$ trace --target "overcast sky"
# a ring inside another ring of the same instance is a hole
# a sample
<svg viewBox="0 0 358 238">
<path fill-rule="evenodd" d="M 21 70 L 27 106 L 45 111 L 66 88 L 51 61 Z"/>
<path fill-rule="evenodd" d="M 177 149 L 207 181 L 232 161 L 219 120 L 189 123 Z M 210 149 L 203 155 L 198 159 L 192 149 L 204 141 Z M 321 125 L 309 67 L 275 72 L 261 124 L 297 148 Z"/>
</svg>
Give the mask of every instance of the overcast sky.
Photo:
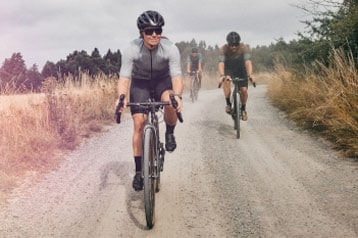
<svg viewBox="0 0 358 238">
<path fill-rule="evenodd" d="M 85 50 L 89 55 L 97 46 L 102 56 L 110 49 L 114 51 L 123 49 L 129 41 L 138 37 L 138 31 L 136 25 L 136 19 L 144 10 L 155 10 L 161 13 L 166 21 L 162 33 L 175 43 L 182 41 L 203 40 L 209 45 L 221 45 L 225 43 L 226 34 L 230 31 L 236 31 L 241 35 L 242 41 L 253 47 L 257 45 L 268 45 L 281 37 L 287 42 L 297 38 L 296 32 L 304 30 L 304 25 L 300 22 L 306 18 L 305 13 L 294 5 L 301 4 L 304 0 L 168 0 L 30 0 L 0 0 L 0 65 L 15 52 L 20 52 L 28 68 L 37 63 L 40 71 L 47 60 L 55 63 L 75 50 Z"/>
</svg>

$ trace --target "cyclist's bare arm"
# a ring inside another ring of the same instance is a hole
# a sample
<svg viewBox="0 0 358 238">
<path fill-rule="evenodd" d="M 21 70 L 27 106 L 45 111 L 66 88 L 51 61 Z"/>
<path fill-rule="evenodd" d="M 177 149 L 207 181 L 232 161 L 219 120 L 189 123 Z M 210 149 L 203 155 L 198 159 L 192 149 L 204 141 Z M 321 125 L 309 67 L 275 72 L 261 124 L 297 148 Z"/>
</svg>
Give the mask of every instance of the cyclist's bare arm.
<svg viewBox="0 0 358 238">
<path fill-rule="evenodd" d="M 253 74 L 253 68 L 251 60 L 247 60 L 245 63 L 245 66 L 247 74 L 249 78 L 249 79 L 253 85 L 255 88 L 256 86 L 256 82 L 255 78 Z"/>
<path fill-rule="evenodd" d="M 219 62 L 218 67 L 218 69 L 220 77 L 223 76 L 224 76 L 224 70 L 225 66 L 224 62 Z"/>
<path fill-rule="evenodd" d="M 118 80 L 117 87 L 118 95 L 122 95 L 123 94 L 125 95 L 125 99 L 123 107 L 125 108 L 126 106 L 127 99 L 126 99 L 128 95 L 130 83 L 130 79 L 122 77 Z"/>
<path fill-rule="evenodd" d="M 202 65 L 201 61 L 199 61 L 198 66 L 198 71 L 199 73 L 202 72 Z"/>
<path fill-rule="evenodd" d="M 187 64 L 187 68 L 186 71 L 188 75 L 190 72 L 190 70 L 191 66 L 190 68 L 191 64 L 189 61 Z"/>
<path fill-rule="evenodd" d="M 253 69 L 251 60 L 246 60 L 245 62 L 245 66 L 248 77 L 249 76 L 253 74 Z"/>
<path fill-rule="evenodd" d="M 172 86 L 174 94 L 176 95 L 175 98 L 178 103 L 178 105 L 176 109 L 179 112 L 181 112 L 183 105 L 182 106 L 182 101 L 179 95 L 182 95 L 183 91 L 183 77 L 181 75 L 177 75 L 177 76 L 172 77 Z"/>
</svg>

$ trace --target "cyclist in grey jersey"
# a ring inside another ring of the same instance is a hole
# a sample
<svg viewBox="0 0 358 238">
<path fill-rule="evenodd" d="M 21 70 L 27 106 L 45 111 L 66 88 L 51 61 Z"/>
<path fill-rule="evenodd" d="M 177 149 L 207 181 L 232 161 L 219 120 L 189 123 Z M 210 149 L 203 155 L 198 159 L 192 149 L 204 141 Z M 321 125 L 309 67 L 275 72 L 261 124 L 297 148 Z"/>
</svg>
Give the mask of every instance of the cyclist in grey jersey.
<svg viewBox="0 0 358 238">
<path fill-rule="evenodd" d="M 121 77 L 128 78 L 132 78 L 136 79 L 147 80 L 179 76 L 182 74 L 180 66 L 180 57 L 179 52 L 175 45 L 170 41 L 162 37 L 157 47 L 152 50 L 145 47 L 144 42 L 142 38 L 133 40 L 129 47 L 123 54 L 122 60 L 122 64 L 120 73 Z M 153 78 L 147 77 L 149 76 Z"/>
<path fill-rule="evenodd" d="M 178 103 L 177 110 L 170 106 L 166 106 L 164 110 L 164 120 L 166 124 L 165 143 L 166 150 L 170 152 L 174 151 L 176 147 L 176 143 L 174 135 L 174 130 L 177 120 L 177 115 L 176 111 L 182 111 L 182 101 L 181 96 L 183 89 L 183 81 L 180 64 L 180 56 L 178 48 L 171 42 L 167 39 L 161 36 L 164 19 L 157 11 L 145 11 L 137 18 L 137 24 L 140 34 L 140 38 L 131 42 L 129 46 L 122 55 L 122 64 L 120 72 L 120 78 L 118 82 L 118 93 L 126 95 L 124 102 L 124 107 L 126 107 L 128 93 L 130 102 L 139 102 L 148 101 L 153 92 L 156 101 L 170 101 L 169 94 L 175 94 L 175 98 Z M 143 186 L 143 181 L 141 176 L 142 144 L 142 133 L 145 122 L 145 115 L 142 108 L 134 106 L 130 108 L 134 125 L 134 130 L 132 140 L 134 160 L 136 173 L 133 179 L 133 188 L 137 191 L 142 190 Z"/>
</svg>

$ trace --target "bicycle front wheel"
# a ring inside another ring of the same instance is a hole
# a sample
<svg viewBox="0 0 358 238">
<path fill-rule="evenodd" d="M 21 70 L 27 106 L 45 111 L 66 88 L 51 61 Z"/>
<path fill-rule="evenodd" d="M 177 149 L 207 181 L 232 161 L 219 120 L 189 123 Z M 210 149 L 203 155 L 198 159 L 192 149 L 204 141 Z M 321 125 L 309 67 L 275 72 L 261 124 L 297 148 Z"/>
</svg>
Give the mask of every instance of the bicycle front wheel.
<svg viewBox="0 0 358 238">
<path fill-rule="evenodd" d="M 237 92 L 235 97 L 236 97 L 236 110 L 235 108 L 236 112 L 236 136 L 239 140 L 240 136 L 240 128 L 241 112 L 241 104 L 240 93 Z"/>
<path fill-rule="evenodd" d="M 155 216 L 155 197 L 154 168 L 155 146 L 155 137 L 154 132 L 151 128 L 147 128 L 144 133 L 143 144 L 143 164 L 144 182 L 143 180 L 144 186 L 144 201 L 147 226 L 150 230 L 154 226 Z"/>
<path fill-rule="evenodd" d="M 199 86 L 199 80 L 196 76 L 194 79 L 194 92 L 195 100 L 198 100 L 198 96 Z"/>
<path fill-rule="evenodd" d="M 197 79 L 195 77 L 192 79 L 191 88 L 191 95 L 192 97 L 191 98 L 193 103 L 196 99 L 197 101 L 197 86 L 198 88 L 197 83 Z"/>
<path fill-rule="evenodd" d="M 241 110 L 241 104 L 240 93 L 236 90 L 234 90 L 234 96 L 233 94 L 234 100 L 234 127 L 236 130 L 236 138 L 240 139 L 240 128 Z"/>
</svg>

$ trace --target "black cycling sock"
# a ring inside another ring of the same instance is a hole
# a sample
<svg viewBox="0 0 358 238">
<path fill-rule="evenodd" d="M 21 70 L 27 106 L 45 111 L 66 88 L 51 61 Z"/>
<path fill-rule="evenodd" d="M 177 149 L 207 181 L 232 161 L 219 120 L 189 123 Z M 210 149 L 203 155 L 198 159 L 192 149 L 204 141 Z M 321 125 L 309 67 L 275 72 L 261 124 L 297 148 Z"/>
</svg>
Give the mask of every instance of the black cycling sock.
<svg viewBox="0 0 358 238">
<path fill-rule="evenodd" d="M 141 170 L 141 156 L 135 156 L 134 158 L 135 162 L 135 166 L 136 172 L 140 172 Z"/>
<path fill-rule="evenodd" d="M 231 105 L 231 103 L 230 98 L 226 98 L 226 103 L 227 105 Z"/>
<path fill-rule="evenodd" d="M 174 126 L 170 125 L 166 125 L 166 134 L 173 134 L 174 132 L 175 124 Z"/>
<path fill-rule="evenodd" d="M 243 111 L 247 110 L 246 109 L 246 104 L 242 104 L 241 109 Z"/>
</svg>

